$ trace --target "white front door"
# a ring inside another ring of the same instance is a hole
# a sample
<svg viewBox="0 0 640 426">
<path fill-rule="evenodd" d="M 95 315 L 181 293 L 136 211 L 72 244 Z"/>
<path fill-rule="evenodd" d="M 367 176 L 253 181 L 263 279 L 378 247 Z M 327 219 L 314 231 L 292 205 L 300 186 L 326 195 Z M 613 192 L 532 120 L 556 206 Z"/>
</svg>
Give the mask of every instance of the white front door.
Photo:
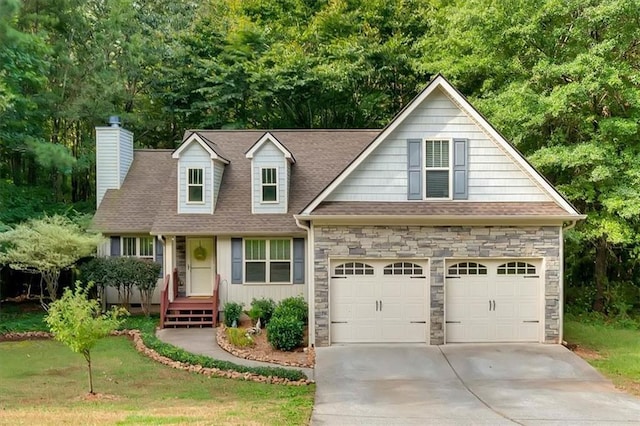
<svg viewBox="0 0 640 426">
<path fill-rule="evenodd" d="M 416 342 L 426 342 L 427 324 L 427 292 L 428 284 L 425 265 L 407 261 L 361 260 L 363 261 L 343 261 L 333 262 L 331 269 L 330 293 L 331 303 L 331 342 L 336 343 Z"/>
<path fill-rule="evenodd" d="M 209 296 L 213 295 L 213 288 L 215 273 L 215 260 L 214 241 L 212 237 L 203 238 L 187 238 L 186 244 L 187 252 L 186 256 L 187 268 L 186 296 Z"/>
<path fill-rule="evenodd" d="M 535 261 L 478 259 L 471 261 L 452 261 L 448 263 L 447 269 L 445 295 L 446 303 L 446 343 L 495 342 L 539 342 L 542 323 L 540 309 L 541 274 L 540 263 Z"/>
</svg>

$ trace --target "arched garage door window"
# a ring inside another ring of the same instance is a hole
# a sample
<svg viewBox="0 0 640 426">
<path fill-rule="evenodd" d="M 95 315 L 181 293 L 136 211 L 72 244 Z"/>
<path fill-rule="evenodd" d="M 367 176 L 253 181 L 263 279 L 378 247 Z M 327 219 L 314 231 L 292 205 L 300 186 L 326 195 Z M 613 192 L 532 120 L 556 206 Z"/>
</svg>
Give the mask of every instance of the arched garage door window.
<svg viewBox="0 0 640 426">
<path fill-rule="evenodd" d="M 536 274 L 536 268 L 534 265 L 524 262 L 517 262 L 509 262 L 498 266 L 497 271 L 497 275 L 527 275 Z"/>
<path fill-rule="evenodd" d="M 384 275 L 423 275 L 423 269 L 420 265 L 408 262 L 397 262 L 392 264 L 386 265 L 383 270 Z"/>
<path fill-rule="evenodd" d="M 448 269 L 448 275 L 452 276 L 467 275 L 487 275 L 487 268 L 485 265 L 475 262 L 462 262 L 452 265 Z"/>
<path fill-rule="evenodd" d="M 374 275 L 374 270 L 373 266 L 364 263 L 358 262 L 348 262 L 336 266 L 334 272 L 336 276 L 359 275 Z"/>
</svg>

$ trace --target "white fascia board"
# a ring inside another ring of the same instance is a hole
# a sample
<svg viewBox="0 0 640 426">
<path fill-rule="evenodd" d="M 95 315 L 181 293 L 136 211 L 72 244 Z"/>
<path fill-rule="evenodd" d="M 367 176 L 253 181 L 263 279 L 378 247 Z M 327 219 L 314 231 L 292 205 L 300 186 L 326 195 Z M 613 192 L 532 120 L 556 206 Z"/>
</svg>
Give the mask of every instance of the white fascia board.
<svg viewBox="0 0 640 426">
<path fill-rule="evenodd" d="M 445 92 L 455 103 L 496 141 L 500 144 L 509 155 L 525 170 L 533 177 L 540 186 L 544 190 L 562 207 L 571 215 L 573 221 L 580 215 L 570 203 L 565 200 L 553 186 L 549 184 L 543 176 L 529 164 L 515 148 L 501 136 L 475 108 L 439 73 L 427 86 L 422 92 L 418 94 L 406 108 L 399 113 L 385 129 L 360 153 L 357 158 L 303 210 L 300 214 L 309 214 L 337 188 L 373 151 L 421 104 L 435 89 L 439 88 Z"/>
<path fill-rule="evenodd" d="M 209 154 L 212 160 L 217 160 L 225 164 L 229 164 L 229 161 L 219 155 L 206 143 L 202 139 L 197 133 L 192 133 L 173 153 L 171 158 L 179 159 L 180 155 L 191 143 L 195 142 L 199 143 L 202 148 Z"/>
<path fill-rule="evenodd" d="M 264 143 L 269 142 L 276 146 L 277 149 L 281 151 L 284 156 L 291 164 L 295 164 L 295 159 L 290 151 L 274 136 L 270 132 L 266 132 L 258 141 L 254 143 L 250 149 L 245 153 L 246 158 L 253 159 L 255 153 L 261 148 Z"/>
<path fill-rule="evenodd" d="M 574 222 L 579 219 L 583 219 L 587 216 L 582 215 L 544 216 L 523 215 L 517 216 L 497 216 L 487 215 L 479 216 L 423 215 L 404 215 L 400 216 L 396 215 L 319 215 L 317 216 L 300 214 L 302 215 L 293 215 L 295 219 L 311 221 L 315 224 L 360 224 L 383 225 L 434 225 L 445 226 L 468 225 L 539 225 L 560 226 L 567 222 Z"/>
</svg>

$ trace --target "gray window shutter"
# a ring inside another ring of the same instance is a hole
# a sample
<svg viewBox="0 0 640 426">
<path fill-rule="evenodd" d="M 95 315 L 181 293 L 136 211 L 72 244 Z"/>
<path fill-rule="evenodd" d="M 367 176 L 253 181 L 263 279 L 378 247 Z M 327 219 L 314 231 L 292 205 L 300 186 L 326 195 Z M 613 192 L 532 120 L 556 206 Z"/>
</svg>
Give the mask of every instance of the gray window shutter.
<svg viewBox="0 0 640 426">
<path fill-rule="evenodd" d="M 160 238 L 156 237 L 155 238 L 155 256 L 156 254 L 155 260 L 161 267 L 160 273 L 160 277 L 163 277 L 163 266 L 164 268 L 163 259 L 163 244 Z"/>
<path fill-rule="evenodd" d="M 407 155 L 408 177 L 408 200 L 421 200 L 423 197 L 422 186 L 423 188 L 422 179 L 422 139 L 409 139 L 407 142 Z"/>
<path fill-rule="evenodd" d="M 453 171 L 453 199 L 468 199 L 468 143 L 467 139 L 453 139 L 454 148 Z"/>
<path fill-rule="evenodd" d="M 242 284 L 243 276 L 243 249 L 242 238 L 231 238 L 232 264 L 232 275 L 231 280 L 232 284 Z"/>
<path fill-rule="evenodd" d="M 112 257 L 121 256 L 121 250 L 120 237 L 118 236 L 111 236 L 110 239 L 110 254 Z"/>
<path fill-rule="evenodd" d="M 293 238 L 293 284 L 304 284 L 305 280 L 305 240 L 302 238 Z"/>
</svg>

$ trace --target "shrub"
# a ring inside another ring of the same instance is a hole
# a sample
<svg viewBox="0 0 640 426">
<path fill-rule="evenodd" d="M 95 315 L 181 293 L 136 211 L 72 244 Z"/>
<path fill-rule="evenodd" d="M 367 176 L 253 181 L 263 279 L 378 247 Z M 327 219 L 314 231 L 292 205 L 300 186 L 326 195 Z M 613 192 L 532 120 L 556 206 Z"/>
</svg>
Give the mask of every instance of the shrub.
<svg viewBox="0 0 640 426">
<path fill-rule="evenodd" d="M 239 324 L 240 316 L 242 312 L 243 305 L 235 302 L 227 302 L 224 306 L 224 320 L 226 327 L 232 327 L 235 320 L 236 325 Z"/>
<path fill-rule="evenodd" d="M 251 308 L 248 313 L 249 317 L 256 323 L 259 318 L 261 321 L 261 325 L 266 326 L 270 320 L 276 308 L 276 303 L 271 299 L 261 298 L 263 299 L 256 299 L 254 298 L 251 303 Z"/>
<path fill-rule="evenodd" d="M 308 315 L 308 304 L 301 295 L 296 297 L 291 297 L 284 299 L 279 303 L 274 312 L 273 317 L 287 317 L 291 316 L 304 324 L 307 323 Z"/>
<path fill-rule="evenodd" d="M 226 334 L 228 339 L 231 344 L 237 347 L 247 347 L 255 345 L 253 338 L 247 334 L 246 330 L 238 328 L 226 328 Z"/>
<path fill-rule="evenodd" d="M 304 323 L 294 316 L 291 315 L 279 316 L 274 315 L 267 327 L 268 336 L 267 337 L 270 344 L 277 349 L 285 351 L 289 351 L 301 345 L 303 341 L 304 329 Z"/>
</svg>

